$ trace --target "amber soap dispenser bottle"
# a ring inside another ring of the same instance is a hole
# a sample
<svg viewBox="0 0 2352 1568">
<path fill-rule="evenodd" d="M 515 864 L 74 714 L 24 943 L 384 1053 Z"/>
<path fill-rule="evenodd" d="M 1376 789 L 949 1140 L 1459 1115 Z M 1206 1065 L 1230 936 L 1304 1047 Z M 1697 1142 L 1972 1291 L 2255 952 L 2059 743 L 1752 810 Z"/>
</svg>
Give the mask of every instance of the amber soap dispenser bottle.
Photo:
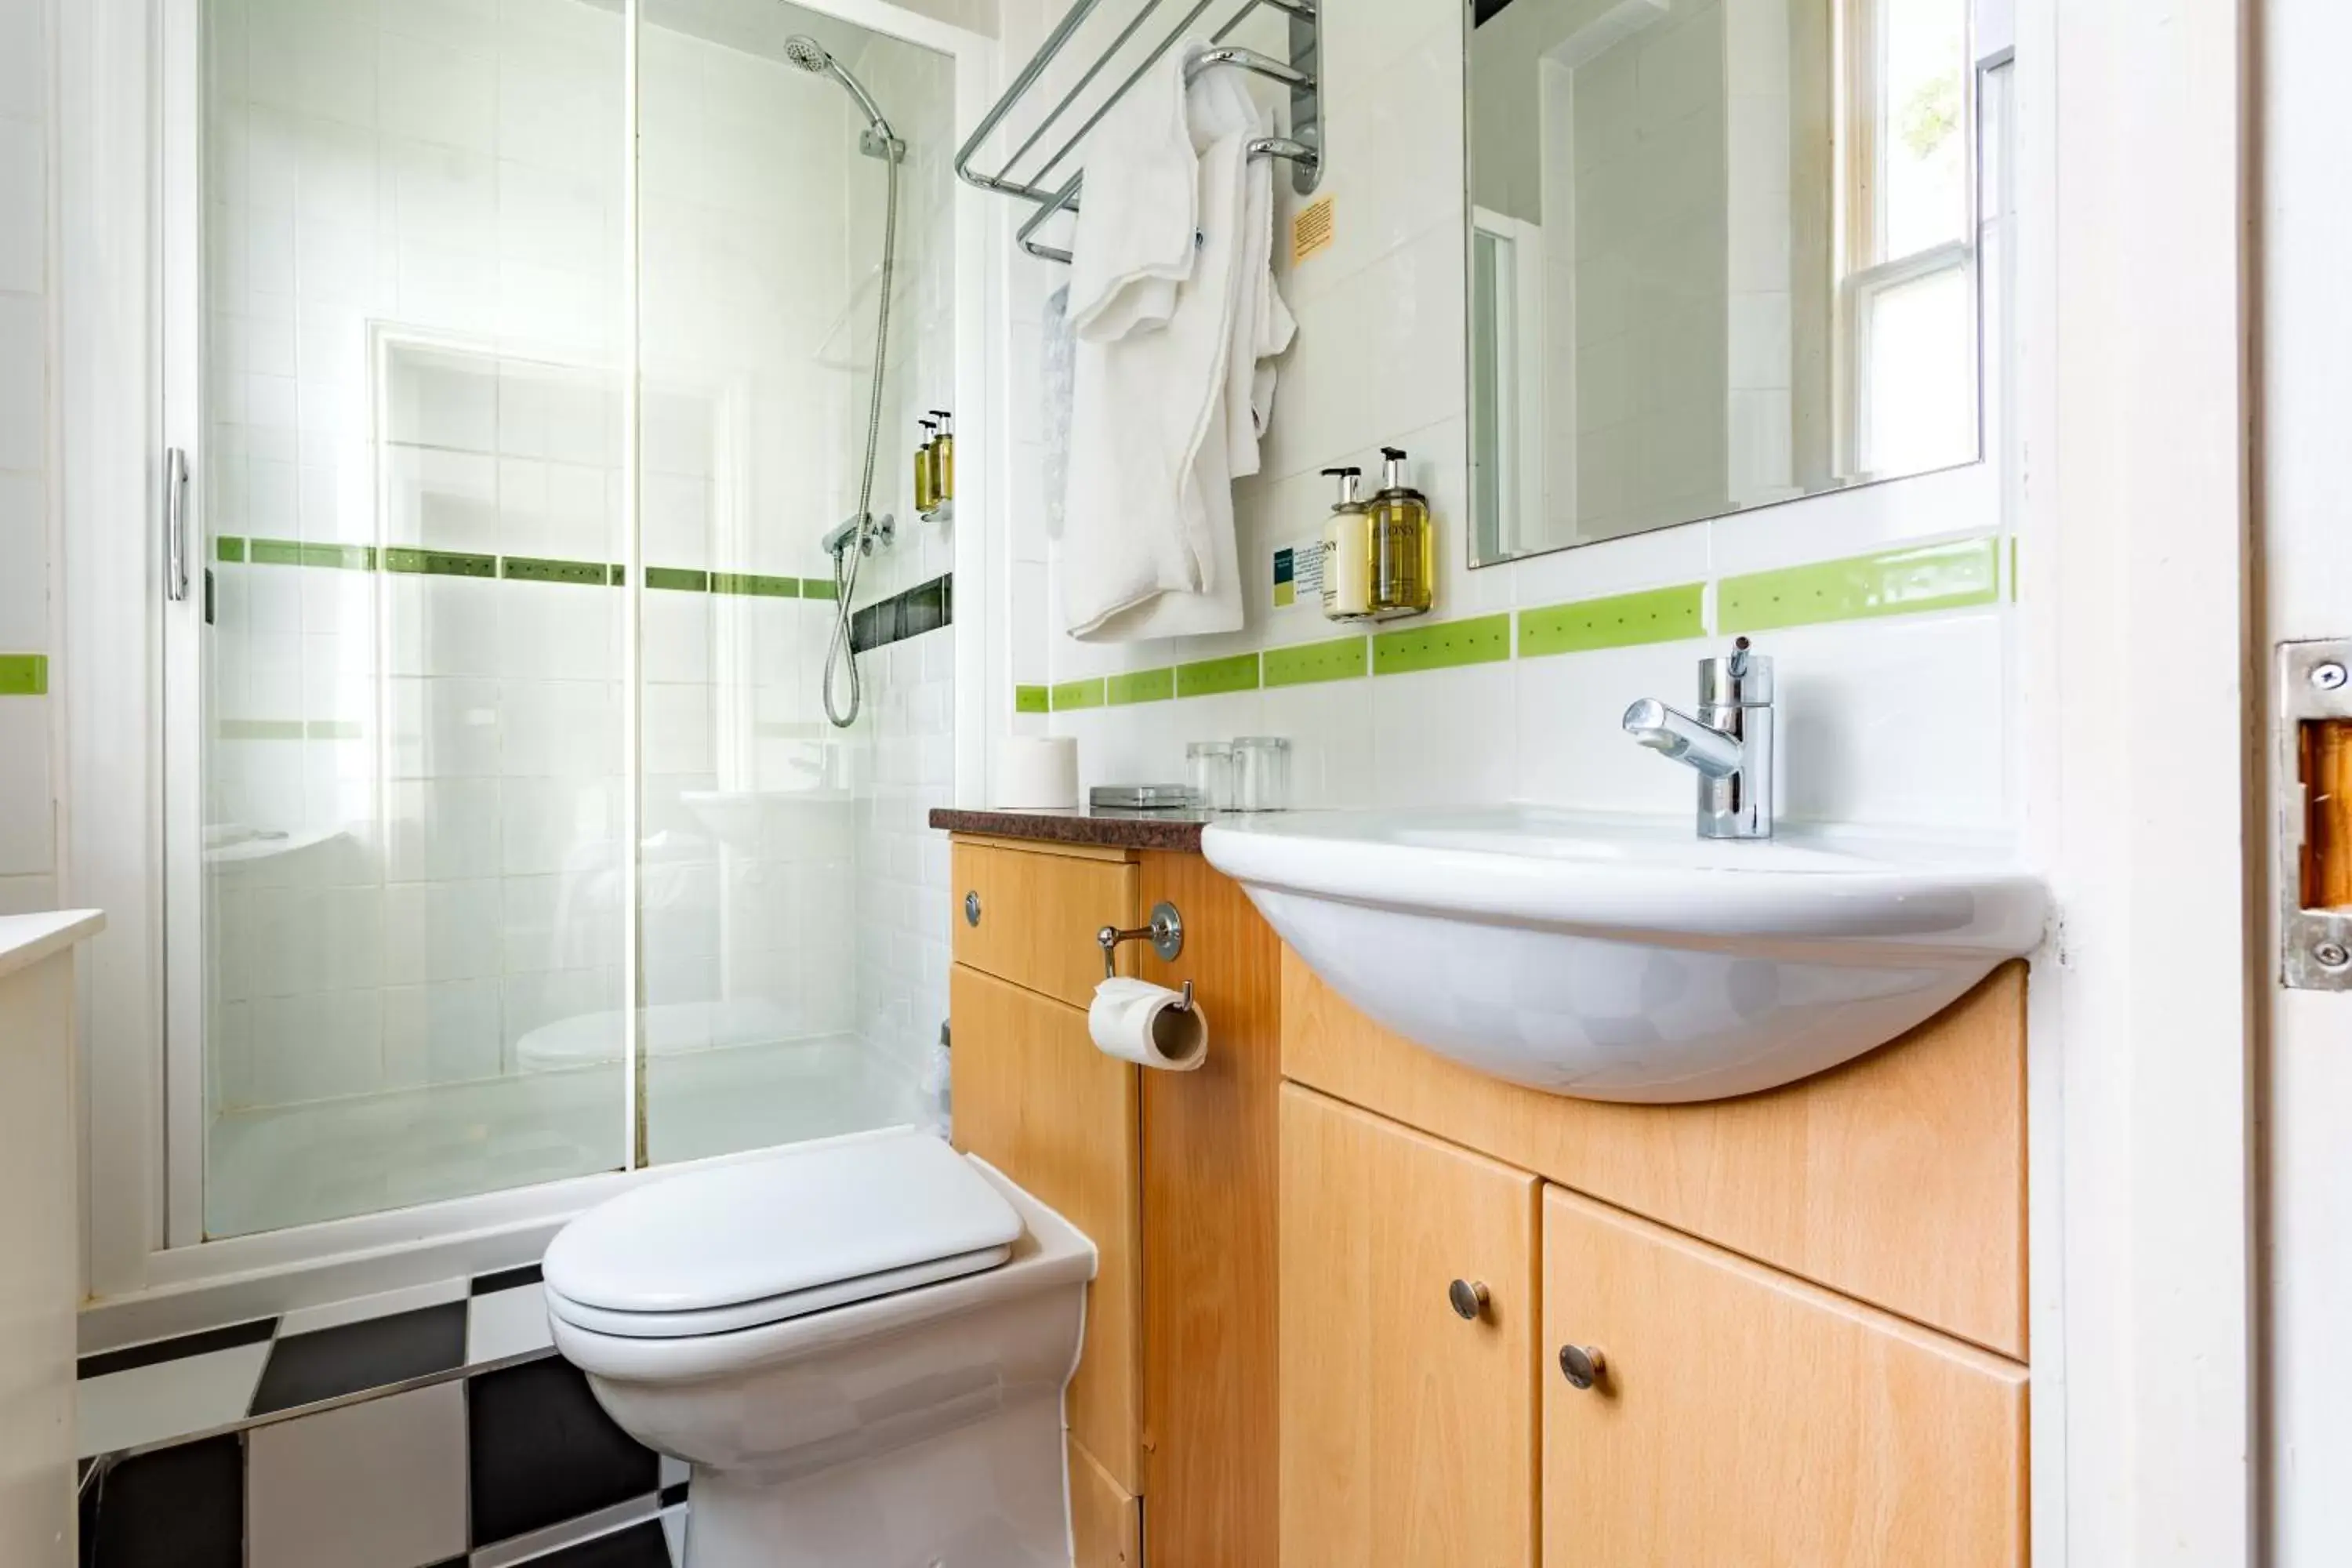
<svg viewBox="0 0 2352 1568">
<path fill-rule="evenodd" d="M 1370 500 L 1371 570 L 1370 614 L 1378 619 L 1427 612 L 1433 605 L 1435 561 L 1434 531 L 1426 496 L 1405 483 L 1405 450 L 1383 447 L 1383 488 Z"/>
</svg>

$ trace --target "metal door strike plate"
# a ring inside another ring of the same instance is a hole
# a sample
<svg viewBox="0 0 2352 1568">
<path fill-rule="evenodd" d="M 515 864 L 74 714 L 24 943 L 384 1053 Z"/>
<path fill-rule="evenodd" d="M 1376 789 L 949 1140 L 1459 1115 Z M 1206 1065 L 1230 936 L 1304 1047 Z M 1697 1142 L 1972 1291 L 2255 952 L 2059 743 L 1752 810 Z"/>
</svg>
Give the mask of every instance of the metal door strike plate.
<svg viewBox="0 0 2352 1568">
<path fill-rule="evenodd" d="M 2283 984 L 2291 988 L 2352 992 L 2352 639 L 2281 644 L 2276 658 L 2277 782 Z"/>
</svg>

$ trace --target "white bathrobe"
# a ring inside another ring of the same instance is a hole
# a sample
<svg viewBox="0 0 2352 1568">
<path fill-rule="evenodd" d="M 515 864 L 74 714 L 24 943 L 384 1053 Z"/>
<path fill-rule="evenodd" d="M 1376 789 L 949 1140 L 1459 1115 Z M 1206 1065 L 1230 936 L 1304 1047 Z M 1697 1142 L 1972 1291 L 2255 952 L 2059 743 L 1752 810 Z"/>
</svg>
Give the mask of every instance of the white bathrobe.
<svg viewBox="0 0 2352 1568">
<path fill-rule="evenodd" d="M 1149 324 L 1146 311 L 1114 310 L 1077 331 L 1060 577 L 1066 628 L 1077 639 L 1123 641 L 1240 630 L 1245 613 L 1231 497 L 1234 478 L 1257 471 L 1259 438 L 1271 410 L 1273 375 L 1261 363 L 1286 346 L 1295 327 L 1272 282 L 1272 175 L 1265 162 L 1248 159 L 1247 142 L 1272 127 L 1233 71 L 1213 69 L 1187 93 L 1188 136 L 1196 160 L 1196 238 L 1192 268 L 1176 289 L 1164 324 Z M 1087 185 L 1118 177 L 1089 157 Z M 1084 221 L 1095 204 L 1082 195 L 1081 227 L 1073 252 L 1088 242 Z M 1072 321 L 1079 302 L 1074 279 Z"/>
</svg>

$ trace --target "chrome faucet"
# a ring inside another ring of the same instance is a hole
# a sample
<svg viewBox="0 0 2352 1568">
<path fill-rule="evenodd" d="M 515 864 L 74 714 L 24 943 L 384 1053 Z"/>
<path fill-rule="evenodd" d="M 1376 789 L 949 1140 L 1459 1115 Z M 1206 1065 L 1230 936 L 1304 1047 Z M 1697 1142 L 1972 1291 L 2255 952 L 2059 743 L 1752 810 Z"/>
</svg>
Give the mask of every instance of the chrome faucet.
<svg viewBox="0 0 2352 1568">
<path fill-rule="evenodd" d="M 1698 718 L 1690 717 L 1654 699 L 1638 700 L 1624 712 L 1622 726 L 1638 742 L 1695 769 L 1698 776 L 1697 832 L 1703 839 L 1761 839 L 1773 836 L 1772 779 L 1774 720 L 1772 664 L 1769 657 L 1754 654 L 1744 636 L 1728 657 L 1701 660 Z"/>
</svg>

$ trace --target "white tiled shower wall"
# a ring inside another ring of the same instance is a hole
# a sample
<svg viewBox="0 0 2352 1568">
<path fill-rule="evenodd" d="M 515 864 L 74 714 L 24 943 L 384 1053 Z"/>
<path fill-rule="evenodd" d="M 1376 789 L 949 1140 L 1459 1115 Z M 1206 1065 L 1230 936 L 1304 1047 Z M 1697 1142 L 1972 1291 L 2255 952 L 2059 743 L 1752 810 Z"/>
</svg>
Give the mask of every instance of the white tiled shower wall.
<svg viewBox="0 0 2352 1568">
<path fill-rule="evenodd" d="M 49 601 L 49 521 L 54 484 L 50 439 L 52 289 L 49 209 L 52 121 L 45 0 L 0 0 L 0 655 L 51 656 L 56 633 Z M 47 909 L 56 900 L 56 858 L 51 756 L 52 696 L 0 694 L 0 914 Z"/>
<path fill-rule="evenodd" d="M 215 0 L 221 97 L 213 194 L 213 532 L 596 562 L 619 560 L 620 35 L 618 16 L 575 0 L 401 7 L 300 0 Z M 284 866 L 224 879 L 214 1069 L 225 1105 L 271 1104 L 511 1072 L 519 1038 L 541 1023 L 619 1005 L 620 594 L 593 586 L 299 566 L 221 565 L 222 719 L 312 727 L 303 739 L 224 738 L 216 820 L 345 831 L 346 839 Z M 822 577 L 818 534 L 853 508 L 870 339 L 852 291 L 875 248 L 856 233 L 882 166 L 856 153 L 856 118 L 837 89 L 772 57 L 782 30 L 758 6 L 680 5 L 705 32 L 740 24 L 772 47 L 757 55 L 648 23 L 641 37 L 645 560 L 651 566 Z M 857 804 L 875 731 L 831 731 L 816 702 L 828 603 L 648 589 L 644 596 L 645 984 L 649 1005 L 752 997 L 810 1036 L 852 1031 L 860 1020 L 854 909 L 890 901 L 858 886 Z M 902 365 L 940 363 L 946 291 L 919 266 L 906 284 Z M 369 429 L 369 331 L 403 334 L 384 424 Z M 903 214 L 910 252 L 947 255 L 921 232 L 944 209 L 919 191 Z M 368 440 L 395 436 L 380 534 Z M 403 366 L 441 369 L 404 416 Z M 855 66 L 877 74 L 907 47 L 874 45 Z M 884 483 L 905 470 L 886 428 Z"/>
<path fill-rule="evenodd" d="M 1332 11 L 1323 38 L 1328 165 L 1320 194 L 1333 197 L 1336 243 L 1300 265 L 1278 268 L 1300 329 L 1283 370 L 1263 473 L 1236 490 L 1251 623 L 1234 636 L 1102 647 L 1064 638 L 1040 500 L 1039 309 L 1065 270 L 1016 258 L 1009 286 L 1013 345 L 1010 630 L 1013 680 L 1036 685 L 1325 638 L 1337 632 L 1309 607 L 1270 609 L 1271 551 L 1319 536 L 1333 463 L 1375 467 L 1379 445 L 1404 447 L 1440 520 L 1437 618 L 1482 615 L 1861 553 L 1897 543 L 2006 530 L 1999 367 L 2006 357 L 1998 289 L 2003 217 L 1987 221 L 1988 464 L 1678 528 L 1473 572 L 1466 561 L 1462 7 L 1453 0 L 1366 0 Z M 1471 804 L 1514 799 L 1666 814 L 1690 809 L 1690 778 L 1624 741 L 1616 720 L 1634 696 L 1687 699 L 1710 643 L 1688 642 L 1009 721 L 1014 729 L 1078 735 L 1085 782 L 1180 779 L 1185 742 L 1265 732 L 1292 738 L 1302 804 Z M 2001 830 L 2016 812 L 2010 727 L 2011 608 L 2003 606 L 1771 633 L 1758 639 L 1780 662 L 1785 812 L 1791 818 Z M 1063 8 L 1054 0 L 1008 0 L 1002 16 L 1008 57 L 1024 58 Z M 1280 225 L 1301 205 L 1276 178 Z"/>
</svg>

